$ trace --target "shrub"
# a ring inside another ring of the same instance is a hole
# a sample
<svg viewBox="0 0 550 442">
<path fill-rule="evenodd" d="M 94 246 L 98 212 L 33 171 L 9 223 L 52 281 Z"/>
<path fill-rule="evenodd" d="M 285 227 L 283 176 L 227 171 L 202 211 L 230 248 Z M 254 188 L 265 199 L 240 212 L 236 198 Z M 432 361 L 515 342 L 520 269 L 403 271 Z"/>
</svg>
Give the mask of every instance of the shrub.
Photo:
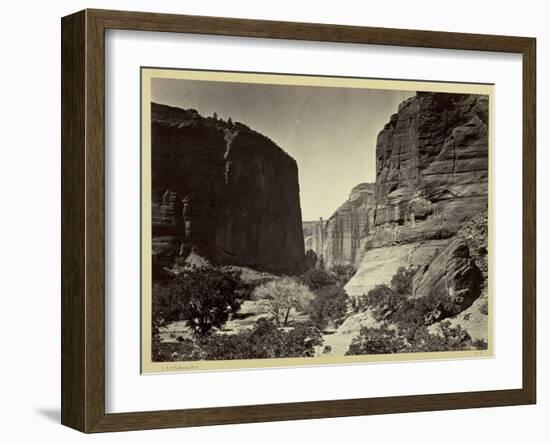
<svg viewBox="0 0 550 442">
<path fill-rule="evenodd" d="M 306 252 L 305 257 L 306 265 L 307 269 L 314 269 L 316 266 L 318 260 L 318 256 L 317 255 L 313 250 L 309 249 Z"/>
<path fill-rule="evenodd" d="M 360 311 L 372 308 L 375 319 L 408 326 L 420 326 L 429 325 L 442 319 L 450 312 L 455 310 L 454 300 L 445 292 L 433 292 L 426 296 L 415 298 L 411 298 L 412 288 L 412 280 L 416 270 L 412 268 L 407 269 L 401 266 L 393 277 L 389 286 L 384 284 L 377 286 L 357 300 L 356 309 Z"/>
<path fill-rule="evenodd" d="M 483 314 L 484 315 L 488 315 L 489 310 L 488 307 L 488 302 L 486 299 L 481 305 L 479 308 L 479 312 Z"/>
<path fill-rule="evenodd" d="M 403 267 L 399 267 L 396 274 L 392 278 L 390 284 L 393 290 L 397 292 L 398 295 L 403 296 L 410 296 L 412 293 L 412 282 L 417 270 L 416 268 L 412 267 L 407 268 Z"/>
<path fill-rule="evenodd" d="M 379 321 L 383 321 L 387 320 L 392 321 L 394 316 L 398 310 L 403 307 L 403 305 L 407 298 L 406 296 L 401 294 L 384 284 L 377 286 L 370 290 L 365 298 L 361 300 L 361 305 L 369 307 L 373 309 L 375 318 Z"/>
<path fill-rule="evenodd" d="M 167 358 L 162 360 L 171 361 L 176 360 L 181 361 L 202 360 L 228 360 L 294 357 L 312 357 L 315 353 L 315 347 L 322 343 L 322 338 L 318 329 L 310 324 L 298 324 L 295 328 L 288 330 L 280 330 L 273 321 L 261 318 L 251 330 L 242 331 L 234 335 L 213 334 L 209 336 L 195 340 L 188 339 L 181 343 L 163 344 L 162 357 Z"/>
<path fill-rule="evenodd" d="M 336 326 L 343 319 L 347 312 L 349 302 L 349 298 L 345 290 L 340 285 L 333 285 L 320 288 L 314 292 L 314 297 L 311 302 L 308 311 L 311 319 L 314 324 L 321 329 L 324 329 L 331 320 Z"/>
<path fill-rule="evenodd" d="M 155 334 L 155 329 L 168 323 L 177 320 L 184 320 L 196 336 L 204 337 L 211 333 L 213 329 L 221 327 L 229 318 L 230 314 L 238 310 L 241 304 L 237 291 L 240 286 L 240 278 L 233 274 L 224 272 L 217 268 L 209 267 L 203 267 L 179 274 L 168 283 L 155 286 L 153 292 L 153 338 Z"/>
<path fill-rule="evenodd" d="M 384 354 L 399 353 L 461 351 L 465 350 L 486 349 L 487 345 L 485 341 L 479 340 L 473 341 L 467 332 L 459 325 L 452 327 L 449 321 L 444 321 L 438 324 L 436 333 L 430 333 L 426 327 L 420 326 L 404 326 L 389 328 L 386 324 L 380 328 L 363 327 L 358 336 L 353 340 L 346 355 Z"/>
<path fill-rule="evenodd" d="M 390 329 L 385 325 L 380 328 L 362 327 L 358 336 L 353 339 L 347 352 L 346 355 L 386 354 L 403 352 L 406 347 L 406 342 L 403 337 L 400 336 L 395 329 Z"/>
<path fill-rule="evenodd" d="M 204 358 L 204 354 L 201 349 L 194 340 L 187 338 L 180 340 L 176 343 L 162 343 L 157 346 L 157 355 L 153 359 L 154 361 L 159 362 L 184 361 L 189 361 L 200 360 Z"/>
<path fill-rule="evenodd" d="M 355 267 L 351 265 L 336 265 L 331 269 L 335 276 L 337 283 L 343 286 L 355 275 L 356 271 Z"/>
<path fill-rule="evenodd" d="M 330 273 L 323 269 L 310 269 L 300 277 L 302 283 L 306 285 L 309 289 L 314 290 L 321 289 L 319 288 L 334 285 L 336 282 L 336 278 Z"/>
<path fill-rule="evenodd" d="M 252 298 L 261 302 L 261 305 L 267 309 L 278 326 L 286 326 L 289 322 L 292 311 L 302 311 L 306 309 L 313 297 L 311 291 L 304 285 L 288 277 L 282 277 L 255 288 L 253 293 Z"/>
</svg>

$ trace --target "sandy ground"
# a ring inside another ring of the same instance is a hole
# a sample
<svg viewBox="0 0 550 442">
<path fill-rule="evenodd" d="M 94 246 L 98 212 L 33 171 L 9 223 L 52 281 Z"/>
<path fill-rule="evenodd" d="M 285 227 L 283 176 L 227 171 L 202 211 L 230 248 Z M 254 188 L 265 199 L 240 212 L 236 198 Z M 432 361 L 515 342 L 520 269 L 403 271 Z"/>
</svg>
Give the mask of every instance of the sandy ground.
<svg viewBox="0 0 550 442">
<path fill-rule="evenodd" d="M 354 314 L 348 317 L 335 331 L 324 335 L 323 345 L 319 347 L 318 351 L 319 355 L 332 356 L 343 356 L 347 351 L 352 341 L 359 333 L 361 328 L 366 326 L 375 328 L 379 328 L 381 324 L 375 320 L 370 311 L 367 311 Z"/>
</svg>

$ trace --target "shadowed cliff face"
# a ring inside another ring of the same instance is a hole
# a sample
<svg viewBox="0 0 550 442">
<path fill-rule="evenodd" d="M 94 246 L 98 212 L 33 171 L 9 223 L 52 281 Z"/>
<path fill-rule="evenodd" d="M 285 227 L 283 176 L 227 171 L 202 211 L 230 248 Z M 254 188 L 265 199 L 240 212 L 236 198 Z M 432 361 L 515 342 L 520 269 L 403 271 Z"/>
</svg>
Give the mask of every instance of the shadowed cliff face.
<svg viewBox="0 0 550 442">
<path fill-rule="evenodd" d="M 295 161 L 268 138 L 239 123 L 230 123 L 200 116 L 196 111 L 179 109 L 152 103 L 152 217 L 153 253 L 157 264 L 167 265 L 178 255 L 186 255 L 192 248 L 214 263 L 239 265 L 276 273 L 299 274 L 305 270 L 305 258 L 299 199 L 298 168 Z"/>
<path fill-rule="evenodd" d="M 416 96 L 402 103 L 398 111 L 380 133 L 377 142 L 376 210 L 374 223 L 377 227 L 369 241 L 370 248 L 392 243 L 410 243 L 418 240 L 448 238 L 458 231 L 464 222 L 476 214 L 487 210 L 488 150 L 488 97 L 480 95 L 429 93 L 418 92 Z"/>
</svg>

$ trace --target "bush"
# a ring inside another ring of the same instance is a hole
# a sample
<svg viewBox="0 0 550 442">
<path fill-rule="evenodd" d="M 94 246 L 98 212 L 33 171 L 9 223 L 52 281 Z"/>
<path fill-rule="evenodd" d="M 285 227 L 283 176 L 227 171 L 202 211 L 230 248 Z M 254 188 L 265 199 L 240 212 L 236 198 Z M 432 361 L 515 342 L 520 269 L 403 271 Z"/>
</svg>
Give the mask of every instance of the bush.
<svg viewBox="0 0 550 442">
<path fill-rule="evenodd" d="M 355 267 L 351 265 L 336 265 L 331 269 L 335 276 L 337 283 L 343 286 L 355 275 L 356 271 Z"/>
<path fill-rule="evenodd" d="M 395 329 L 391 329 L 385 325 L 380 328 L 363 327 L 360 331 L 359 336 L 355 337 L 352 341 L 346 355 L 386 354 L 403 352 L 406 348 L 407 344 L 404 338 L 400 336 Z"/>
<path fill-rule="evenodd" d="M 389 328 L 386 324 L 379 329 L 368 327 L 362 328 L 358 337 L 354 338 L 346 355 L 387 354 L 395 353 L 436 352 L 474 350 L 487 349 L 486 341 L 479 340 L 473 341 L 467 332 L 458 325 L 452 328 L 449 321 L 444 321 L 438 324 L 437 333 L 430 333 L 426 327 L 401 327 Z"/>
<path fill-rule="evenodd" d="M 314 297 L 311 302 L 308 311 L 311 320 L 315 325 L 321 329 L 325 328 L 331 320 L 335 325 L 339 325 L 340 321 L 344 318 L 347 312 L 349 302 L 349 298 L 345 290 L 340 285 L 331 285 L 333 286 L 322 287 L 314 292 Z"/>
<path fill-rule="evenodd" d="M 205 356 L 201 349 L 194 340 L 187 338 L 178 341 L 177 343 L 159 343 L 156 347 L 156 352 L 153 357 L 153 361 L 158 362 L 187 361 L 201 360 Z"/>
<path fill-rule="evenodd" d="M 488 301 L 486 299 L 481 305 L 479 308 L 479 312 L 483 314 L 484 315 L 488 315 L 489 311 L 488 305 Z"/>
<path fill-rule="evenodd" d="M 237 311 L 241 303 L 237 291 L 241 285 L 240 278 L 234 274 L 228 273 L 212 267 L 203 267 L 179 274 L 168 283 L 155 285 L 153 292 L 153 340 L 158 332 L 158 328 L 176 320 L 184 320 L 196 336 L 204 337 L 211 333 L 213 329 L 221 327 L 229 318 L 230 314 Z"/>
<path fill-rule="evenodd" d="M 262 306 L 267 309 L 278 326 L 284 326 L 288 325 L 292 311 L 302 311 L 306 309 L 313 297 L 311 291 L 304 285 L 288 277 L 282 277 L 255 288 L 252 297 L 255 300 L 260 301 Z"/>
<path fill-rule="evenodd" d="M 396 291 L 399 296 L 410 296 L 412 293 L 412 282 L 417 270 L 416 268 L 412 267 L 407 268 L 403 267 L 399 267 L 396 274 L 392 278 L 390 284 L 393 290 Z"/>
<path fill-rule="evenodd" d="M 322 343 L 322 338 L 318 329 L 310 324 L 298 324 L 295 328 L 288 330 L 280 330 L 273 321 L 261 318 L 251 330 L 242 331 L 234 335 L 227 335 L 215 334 L 195 340 L 186 340 L 182 343 L 173 343 L 164 345 L 163 355 L 168 361 L 215 360 L 231 360 L 300 357 L 311 357 L 315 355 L 315 347 Z"/>
<path fill-rule="evenodd" d="M 309 249 L 306 252 L 305 257 L 306 265 L 307 269 L 314 269 L 316 266 L 318 260 L 318 256 L 317 255 L 313 250 Z"/>
<path fill-rule="evenodd" d="M 454 302 L 450 296 L 446 293 L 433 292 L 426 296 L 411 299 L 412 287 L 412 280 L 416 272 L 412 267 L 408 269 L 401 267 L 393 277 L 389 286 L 384 284 L 377 286 L 357 300 L 356 309 L 360 311 L 372 308 L 375 319 L 379 321 L 387 321 L 391 323 L 409 326 L 419 326 L 430 325 L 446 317 L 447 313 L 455 310 Z"/>
<path fill-rule="evenodd" d="M 335 277 L 330 273 L 325 270 L 321 269 L 310 269 L 300 277 L 302 283 L 306 285 L 309 289 L 314 290 L 320 289 L 320 288 L 333 285 L 337 282 Z"/>
</svg>

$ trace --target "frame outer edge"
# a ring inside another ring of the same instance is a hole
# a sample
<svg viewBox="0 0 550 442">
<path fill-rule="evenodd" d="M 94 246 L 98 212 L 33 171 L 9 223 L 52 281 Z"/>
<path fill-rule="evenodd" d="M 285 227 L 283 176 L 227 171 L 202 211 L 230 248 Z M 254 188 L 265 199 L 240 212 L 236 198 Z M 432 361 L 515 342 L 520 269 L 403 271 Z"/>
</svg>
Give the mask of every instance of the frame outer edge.
<svg viewBox="0 0 550 442">
<path fill-rule="evenodd" d="M 86 389 L 84 376 L 86 355 L 84 310 L 85 304 L 85 232 L 84 223 L 85 205 L 84 190 L 85 164 L 84 160 L 86 125 L 85 120 L 85 20 L 85 13 L 82 11 L 63 18 L 61 22 L 62 39 L 61 44 L 62 73 L 61 98 L 62 107 L 61 130 L 61 233 L 62 237 L 61 256 L 61 319 L 62 323 L 61 338 L 62 359 L 61 364 L 61 424 L 83 431 L 86 423 L 85 405 L 86 401 Z"/>
<path fill-rule="evenodd" d="M 62 424 L 84 432 L 120 431 L 145 429 L 318 418 L 530 404 L 536 401 L 536 325 L 535 321 L 536 259 L 534 252 L 536 232 L 535 90 L 535 38 L 355 27 L 323 24 L 298 23 L 101 10 L 80 11 L 62 20 Z M 105 170 L 105 117 L 105 29 L 203 33 L 207 34 L 396 45 L 403 46 L 523 53 L 523 164 L 524 186 L 523 210 L 524 222 L 523 247 L 523 389 L 509 390 L 310 402 L 111 414 L 105 414 L 105 273 L 104 269 L 105 227 Z"/>
<path fill-rule="evenodd" d="M 526 42 L 523 52 L 523 387 L 527 403 L 536 404 L 536 378 L 537 368 L 536 345 L 536 248 L 536 159 L 536 38 L 530 38 Z"/>
<path fill-rule="evenodd" d="M 84 432 L 95 432 L 105 416 L 105 303 L 105 130 L 105 30 L 103 22 L 90 10 L 85 10 L 86 39 L 85 43 L 86 85 L 85 95 L 86 101 L 85 185 L 85 224 L 86 234 L 85 238 L 86 256 L 85 309 L 86 370 L 85 374 L 86 392 L 85 414 L 86 418 Z"/>
</svg>

